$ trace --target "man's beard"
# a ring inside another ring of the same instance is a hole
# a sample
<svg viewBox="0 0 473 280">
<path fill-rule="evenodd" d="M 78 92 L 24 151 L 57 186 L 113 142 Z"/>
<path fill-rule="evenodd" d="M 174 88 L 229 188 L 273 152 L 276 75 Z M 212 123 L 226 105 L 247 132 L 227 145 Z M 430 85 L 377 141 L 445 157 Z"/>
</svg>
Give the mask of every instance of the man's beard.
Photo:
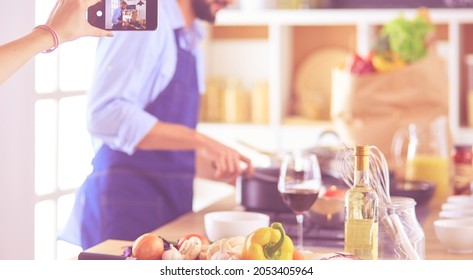
<svg viewBox="0 0 473 280">
<path fill-rule="evenodd" d="M 191 0 L 194 11 L 197 17 L 198 18 L 202 20 L 209 21 L 207 22 L 214 23 L 215 21 L 215 16 L 216 15 L 212 14 L 210 6 L 211 6 L 211 3 L 209 3 L 205 0 Z"/>
</svg>

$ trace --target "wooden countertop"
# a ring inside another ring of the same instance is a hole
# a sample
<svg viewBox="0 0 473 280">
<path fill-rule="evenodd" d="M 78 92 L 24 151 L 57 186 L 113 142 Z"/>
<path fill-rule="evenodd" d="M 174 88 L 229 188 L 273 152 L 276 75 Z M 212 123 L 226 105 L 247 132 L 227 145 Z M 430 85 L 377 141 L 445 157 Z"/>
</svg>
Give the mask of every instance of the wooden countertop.
<svg viewBox="0 0 473 280">
<path fill-rule="evenodd" d="M 236 203 L 234 194 L 220 200 L 206 208 L 198 212 L 187 213 L 174 221 L 154 230 L 153 232 L 171 241 L 176 241 L 183 236 L 189 233 L 194 233 L 205 234 L 204 223 L 204 214 L 209 212 L 227 210 L 242 209 Z M 473 253 L 469 254 L 454 254 L 447 252 L 446 248 L 438 240 L 435 235 L 433 223 L 438 217 L 438 213 L 442 204 L 446 198 L 434 198 L 429 204 L 429 212 L 423 223 L 423 229 L 425 234 L 426 244 L 426 260 L 473 260 Z M 89 252 L 103 253 L 108 254 L 121 255 L 125 247 L 131 245 L 133 241 L 115 240 L 108 240 L 87 250 Z M 331 252 L 340 251 L 338 248 L 331 248 L 315 247 L 310 249 L 315 252 L 315 255 Z"/>
</svg>

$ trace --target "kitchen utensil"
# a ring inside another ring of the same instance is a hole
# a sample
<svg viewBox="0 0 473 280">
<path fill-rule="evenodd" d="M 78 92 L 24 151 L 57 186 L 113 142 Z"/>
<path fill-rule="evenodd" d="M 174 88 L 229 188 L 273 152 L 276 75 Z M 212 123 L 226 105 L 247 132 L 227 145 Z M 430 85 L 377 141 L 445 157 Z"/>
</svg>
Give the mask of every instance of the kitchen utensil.
<svg viewBox="0 0 473 280">
<path fill-rule="evenodd" d="M 261 227 L 268 227 L 270 222 L 270 217 L 267 215 L 262 213 L 241 211 L 218 211 L 205 214 L 204 217 L 204 225 L 206 234 L 210 241 L 215 241 L 223 238 L 227 238 L 237 236 L 246 236 L 255 230 Z"/>
<path fill-rule="evenodd" d="M 388 167 L 387 161 L 383 153 L 375 146 L 370 146 L 371 151 L 369 161 L 370 171 L 371 177 L 370 182 L 377 193 L 379 197 L 379 203 L 384 206 L 379 208 L 378 215 L 384 230 L 389 233 L 391 239 L 396 248 L 404 252 L 408 259 L 415 260 L 421 259 L 422 256 L 416 251 L 415 244 L 412 244 L 407 233 L 402 221 L 396 212 L 389 210 L 395 207 L 390 195 L 390 173 Z M 352 154 L 352 149 L 346 146 L 342 146 L 337 156 L 337 165 L 342 178 L 348 186 L 352 186 L 354 182 L 354 158 Z"/>
<path fill-rule="evenodd" d="M 391 203 L 388 205 L 380 204 L 380 212 L 393 213 L 390 215 L 395 215 L 399 217 L 400 225 L 405 233 L 405 236 L 412 248 L 417 254 L 420 259 L 425 259 L 425 235 L 417 219 L 415 209 L 416 203 L 414 199 L 407 197 L 401 197 L 391 196 Z M 388 227 L 381 225 L 379 231 L 379 259 L 388 259 L 407 260 L 411 258 L 410 252 L 405 249 L 403 242 L 400 237 L 401 235 L 394 232 Z"/>
<path fill-rule="evenodd" d="M 80 252 L 78 256 L 78 260 L 137 260 L 134 258 L 121 255 L 115 255 L 98 253 L 88 252 Z"/>
<path fill-rule="evenodd" d="M 447 202 L 443 204 L 442 203 L 441 210 L 469 210 L 469 209 L 473 210 L 473 205 L 471 204 L 454 203 L 450 202 Z"/>
<path fill-rule="evenodd" d="M 344 203 L 345 195 L 347 188 L 343 187 L 338 187 L 334 185 L 328 185 L 324 184 L 325 190 L 322 191 L 317 200 L 313 205 L 310 210 L 309 218 L 315 222 L 315 224 L 320 226 L 324 228 L 333 229 L 343 229 L 345 215 L 344 208 Z"/>
<path fill-rule="evenodd" d="M 430 123 L 412 123 L 407 126 L 398 130 L 394 135 L 392 149 L 396 164 L 400 174 L 404 173 L 405 180 L 433 182 L 436 186 L 435 194 L 442 195 L 447 194 L 449 190 L 450 174 L 450 153 L 448 139 L 447 118 L 443 116 L 433 119 Z M 403 147 L 407 142 L 407 153 L 404 153 Z"/>
<path fill-rule="evenodd" d="M 453 210 L 455 209 L 449 210 L 443 210 L 439 212 L 439 218 L 443 219 L 460 218 L 473 217 L 473 209 L 466 209 L 462 208 L 464 209 L 459 209 Z"/>
<path fill-rule="evenodd" d="M 339 175 L 336 166 L 336 156 L 338 147 L 341 143 L 339 135 L 334 131 L 330 129 L 326 129 L 321 132 L 315 140 L 314 146 L 312 147 L 300 150 L 304 153 L 311 153 L 316 155 L 318 160 L 321 171 L 323 174 L 327 174 L 338 179 Z M 283 155 L 286 151 L 275 151 L 265 150 L 255 146 L 241 139 L 237 139 L 237 142 L 247 148 L 267 157 L 271 167 L 279 168 Z M 268 172 L 272 174 L 269 170 Z"/>
<path fill-rule="evenodd" d="M 278 192 L 277 185 L 279 174 L 279 167 L 270 167 L 266 168 L 262 167 L 256 167 L 251 178 L 245 175 L 237 182 L 237 195 L 239 204 L 245 207 L 245 209 L 252 211 L 275 212 L 289 212 L 291 211 L 283 202 Z M 322 178 L 322 183 L 326 189 L 332 188 L 332 189 L 336 188 L 343 192 L 348 188 L 343 181 L 326 173 L 322 170 L 321 174 Z M 317 213 L 312 213 L 311 211 L 310 216 L 317 215 Z M 320 197 L 325 197 L 323 192 Z M 321 225 L 324 226 L 323 220 Z M 316 200 L 315 206 L 318 202 Z"/>
<path fill-rule="evenodd" d="M 457 219 L 441 219 L 434 221 L 434 227 L 435 233 L 438 239 L 443 245 L 447 247 L 447 250 L 451 253 L 465 254 L 473 252 L 473 218 L 459 218 Z"/>
<path fill-rule="evenodd" d="M 390 192 L 391 196 L 395 196 L 408 197 L 413 198 L 419 206 L 424 204 L 430 201 L 433 196 L 435 190 L 435 186 L 432 182 L 416 181 L 412 181 L 402 180 L 394 184 L 391 184 Z"/>
<path fill-rule="evenodd" d="M 331 75 L 333 68 L 337 67 L 340 63 L 344 62 L 349 53 L 346 49 L 334 47 L 328 47 L 315 50 L 301 63 L 297 70 L 295 78 L 295 92 L 298 99 L 297 108 L 299 114 L 307 118 L 323 120 L 330 120 L 331 94 Z"/>
<path fill-rule="evenodd" d="M 239 6 L 241 10 L 251 10 L 249 11 L 268 9 L 272 9 L 276 8 L 277 4 L 277 0 L 239 0 Z"/>
<path fill-rule="evenodd" d="M 447 198 L 447 203 L 451 203 L 460 204 L 469 205 L 473 206 L 473 196 L 471 195 L 453 195 L 448 197 Z"/>
</svg>

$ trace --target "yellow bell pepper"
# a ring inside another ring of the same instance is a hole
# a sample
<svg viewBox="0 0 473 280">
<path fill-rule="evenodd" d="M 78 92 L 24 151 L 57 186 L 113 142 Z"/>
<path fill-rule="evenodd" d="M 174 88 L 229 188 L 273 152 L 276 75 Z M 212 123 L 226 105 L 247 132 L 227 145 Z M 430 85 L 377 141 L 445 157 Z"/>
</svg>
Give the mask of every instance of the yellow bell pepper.
<svg viewBox="0 0 473 280">
<path fill-rule="evenodd" d="M 241 258 L 245 260 L 293 260 L 294 245 L 290 237 L 286 235 L 283 227 L 281 223 L 272 223 L 270 227 L 259 228 L 247 236 L 243 246 Z"/>
<path fill-rule="evenodd" d="M 385 54 L 378 54 L 374 55 L 372 59 L 372 63 L 374 67 L 377 71 L 382 73 L 387 72 L 389 72 L 401 69 L 405 67 L 406 66 L 406 62 L 401 59 L 397 54 L 390 52 L 389 52 Z"/>
</svg>

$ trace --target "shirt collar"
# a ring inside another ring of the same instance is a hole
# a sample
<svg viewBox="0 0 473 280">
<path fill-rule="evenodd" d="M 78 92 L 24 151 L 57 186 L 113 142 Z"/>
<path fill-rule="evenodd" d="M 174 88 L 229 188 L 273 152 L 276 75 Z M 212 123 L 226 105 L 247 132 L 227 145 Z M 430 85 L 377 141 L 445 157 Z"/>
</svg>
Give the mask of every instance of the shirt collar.
<svg viewBox="0 0 473 280">
<path fill-rule="evenodd" d="M 170 16 L 166 17 L 170 20 L 171 27 L 175 30 L 180 29 L 180 40 L 181 47 L 188 49 L 192 49 L 196 47 L 200 40 L 204 37 L 205 33 L 201 23 L 196 19 L 189 28 L 185 28 L 184 19 L 182 15 L 181 11 L 178 5 L 177 1 L 171 1 L 166 1 L 158 2 L 163 4 L 164 12 Z"/>
<path fill-rule="evenodd" d="M 184 20 L 180 9 L 176 0 L 169 0 L 165 1 L 159 1 L 159 5 L 160 3 L 164 9 L 164 11 L 168 16 L 165 17 L 171 22 L 169 22 L 170 26 L 174 29 L 179 29 L 184 27 Z"/>
</svg>

